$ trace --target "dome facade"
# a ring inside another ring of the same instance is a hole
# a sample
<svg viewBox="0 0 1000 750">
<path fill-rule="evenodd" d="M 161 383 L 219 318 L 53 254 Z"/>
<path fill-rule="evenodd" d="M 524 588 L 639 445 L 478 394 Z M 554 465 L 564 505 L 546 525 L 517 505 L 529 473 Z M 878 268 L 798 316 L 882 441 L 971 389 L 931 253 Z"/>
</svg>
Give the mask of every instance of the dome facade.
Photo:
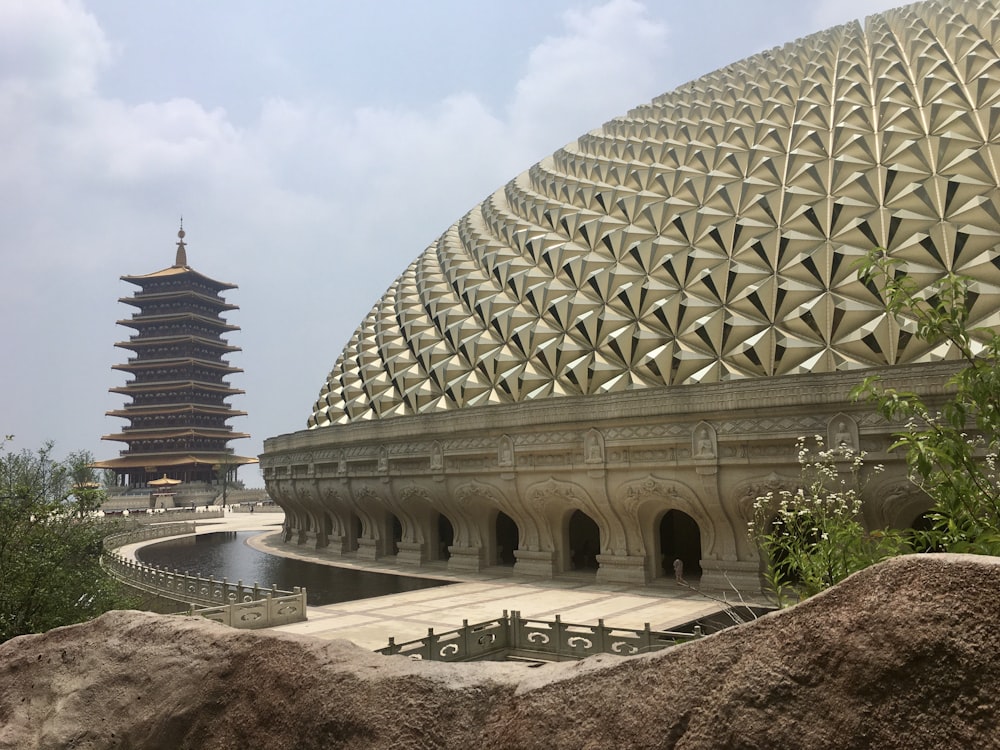
<svg viewBox="0 0 1000 750">
<path fill-rule="evenodd" d="M 405 270 L 363 320 L 335 364 L 307 423 L 312 427 L 571 396 L 929 362 L 948 358 L 947 346 L 926 346 L 888 316 L 880 292 L 859 282 L 855 262 L 873 248 L 884 247 L 918 282 L 930 284 L 950 270 L 974 279 L 973 325 L 1000 324 L 1000 17 L 993 1 L 919 3 L 824 31 L 720 69 L 630 111 L 529 168 L 462 217 Z"/>
<path fill-rule="evenodd" d="M 912 527 L 932 503 L 910 480 L 905 457 L 893 450 L 895 426 L 850 394 L 866 369 L 889 385 L 939 405 L 957 365 L 946 345 L 926 345 L 888 314 L 880 289 L 859 282 L 855 262 L 876 247 L 885 248 L 919 284 L 930 285 L 950 270 L 971 278 L 971 326 L 1000 327 L 1000 11 L 995 1 L 932 0 L 812 35 L 698 79 L 591 132 L 515 178 L 454 224 L 399 277 L 361 324 L 340 356 L 304 430 L 266 439 L 260 465 L 270 496 L 285 510 L 284 543 L 312 547 L 344 562 L 384 560 L 396 566 L 450 571 L 549 578 L 569 574 L 602 584 L 641 585 L 672 577 L 673 560 L 705 590 L 754 592 L 762 587 L 760 554 L 747 532 L 756 498 L 771 492 L 795 492 L 802 484 L 797 439 L 804 435 L 866 453 L 868 463 L 885 467 L 864 485 L 862 519 L 868 529 Z"/>
</svg>

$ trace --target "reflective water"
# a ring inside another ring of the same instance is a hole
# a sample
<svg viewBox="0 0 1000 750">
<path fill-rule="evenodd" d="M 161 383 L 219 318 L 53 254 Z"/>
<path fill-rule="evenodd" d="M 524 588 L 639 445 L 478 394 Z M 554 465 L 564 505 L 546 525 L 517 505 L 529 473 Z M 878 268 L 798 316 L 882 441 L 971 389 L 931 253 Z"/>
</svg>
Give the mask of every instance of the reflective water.
<svg viewBox="0 0 1000 750">
<path fill-rule="evenodd" d="M 398 593 L 444 585 L 448 582 L 403 576 L 375 573 L 312 563 L 266 554 L 249 546 L 245 540 L 261 532 L 217 532 L 152 544 L 138 550 L 137 557 L 143 563 L 172 570 L 233 582 L 241 581 L 246 585 L 257 583 L 265 588 L 275 584 L 279 589 L 290 590 L 296 586 L 307 588 L 307 605 L 315 606 Z"/>
</svg>

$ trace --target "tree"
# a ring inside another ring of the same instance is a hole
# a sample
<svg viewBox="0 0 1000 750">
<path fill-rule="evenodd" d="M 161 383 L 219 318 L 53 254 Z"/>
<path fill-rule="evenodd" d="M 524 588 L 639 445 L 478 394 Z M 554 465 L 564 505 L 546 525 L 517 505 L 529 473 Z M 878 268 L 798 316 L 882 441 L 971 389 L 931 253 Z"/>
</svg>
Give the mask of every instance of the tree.
<svg viewBox="0 0 1000 750">
<path fill-rule="evenodd" d="M 911 479 L 935 501 L 930 517 L 933 525 L 922 545 L 926 548 L 1000 555 L 1000 477 L 998 473 L 998 453 L 1000 449 L 1000 337 L 994 328 L 969 328 L 970 312 L 978 298 L 971 279 L 949 272 L 929 289 L 921 287 L 905 272 L 903 264 L 878 248 L 864 259 L 859 276 L 874 291 L 882 290 L 888 311 L 905 331 L 929 345 L 947 346 L 948 356 L 955 359 L 957 371 L 949 380 L 950 395 L 940 404 L 928 405 L 920 395 L 884 386 L 878 377 L 868 377 L 854 391 L 855 398 L 870 400 L 885 419 L 902 424 L 892 448 L 905 451 Z"/>
<path fill-rule="evenodd" d="M 133 606 L 123 589 L 101 566 L 102 540 L 108 530 L 92 512 L 99 506 L 102 495 L 85 471 L 93 460 L 87 453 L 75 453 L 63 461 L 53 460 L 51 443 L 35 451 L 10 452 L 6 446 L 13 436 L 7 436 L 0 444 L 0 643 L 18 635 L 45 631 L 55 627 L 84 621 L 111 609 Z"/>
<path fill-rule="evenodd" d="M 749 533 L 765 560 L 765 578 L 780 607 L 813 595 L 837 583 L 857 571 L 909 549 L 904 536 L 894 530 L 866 531 L 861 518 L 861 491 L 869 474 L 864 463 L 865 454 L 843 446 L 827 448 L 819 435 L 814 437 L 815 450 L 810 449 L 804 437 L 799 438 L 797 445 L 802 484 L 796 491 L 789 490 L 773 491 L 756 499 L 754 506 L 754 519 L 749 525 Z M 882 467 L 874 466 L 869 471 L 878 473 Z"/>
</svg>

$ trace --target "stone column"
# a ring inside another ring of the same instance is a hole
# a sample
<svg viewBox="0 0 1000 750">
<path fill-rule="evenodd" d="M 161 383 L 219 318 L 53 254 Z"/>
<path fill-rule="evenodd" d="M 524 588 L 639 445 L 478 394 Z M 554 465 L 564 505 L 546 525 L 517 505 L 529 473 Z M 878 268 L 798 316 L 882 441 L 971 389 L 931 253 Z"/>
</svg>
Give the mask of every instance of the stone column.
<svg viewBox="0 0 1000 750">
<path fill-rule="evenodd" d="M 515 574 L 536 576 L 548 578 L 553 578 L 556 570 L 556 553 L 552 551 L 542 551 L 518 549 L 513 551 L 516 561 L 514 568 Z"/>
<path fill-rule="evenodd" d="M 645 556 L 639 555 L 623 555 L 601 554 L 596 557 L 599 564 L 595 579 L 600 583 L 607 583 L 645 585 L 649 579 Z"/>
<path fill-rule="evenodd" d="M 418 566 L 422 565 L 427 560 L 427 556 L 424 543 L 416 542 L 399 541 L 396 544 L 398 551 L 396 558 L 397 563 Z"/>
<path fill-rule="evenodd" d="M 448 548 L 450 553 L 450 557 L 448 561 L 448 570 L 458 572 L 479 572 L 483 567 L 483 548 L 479 546 L 468 546 L 468 547 L 452 545 Z"/>
</svg>

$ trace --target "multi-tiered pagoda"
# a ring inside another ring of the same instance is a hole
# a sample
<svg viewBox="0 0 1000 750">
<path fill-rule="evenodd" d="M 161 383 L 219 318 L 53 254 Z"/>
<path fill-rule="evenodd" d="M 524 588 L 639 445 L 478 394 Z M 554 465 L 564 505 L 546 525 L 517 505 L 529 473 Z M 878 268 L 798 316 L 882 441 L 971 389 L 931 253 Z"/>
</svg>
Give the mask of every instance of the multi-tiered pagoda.
<svg viewBox="0 0 1000 750">
<path fill-rule="evenodd" d="M 136 353 L 125 363 L 113 367 L 133 376 L 124 386 L 109 389 L 132 399 L 123 407 L 106 413 L 130 422 L 120 433 L 105 435 L 103 439 L 128 443 L 118 458 L 95 463 L 96 467 L 114 470 L 121 486 L 144 486 L 150 481 L 165 477 L 184 482 L 207 482 L 235 478 L 236 467 L 258 459 L 235 455 L 227 442 L 250 435 L 233 431 L 226 421 L 247 413 L 230 408 L 225 399 L 244 392 L 229 386 L 225 377 L 243 370 L 229 365 L 224 356 L 241 348 L 227 344 L 222 336 L 240 328 L 223 320 L 222 313 L 239 308 L 225 301 L 220 294 L 237 286 L 209 278 L 191 268 L 187 262 L 184 229 L 179 230 L 174 266 L 146 275 L 120 277 L 141 290 L 119 301 L 139 309 L 130 319 L 116 322 L 137 332 L 116 346 Z"/>
</svg>

